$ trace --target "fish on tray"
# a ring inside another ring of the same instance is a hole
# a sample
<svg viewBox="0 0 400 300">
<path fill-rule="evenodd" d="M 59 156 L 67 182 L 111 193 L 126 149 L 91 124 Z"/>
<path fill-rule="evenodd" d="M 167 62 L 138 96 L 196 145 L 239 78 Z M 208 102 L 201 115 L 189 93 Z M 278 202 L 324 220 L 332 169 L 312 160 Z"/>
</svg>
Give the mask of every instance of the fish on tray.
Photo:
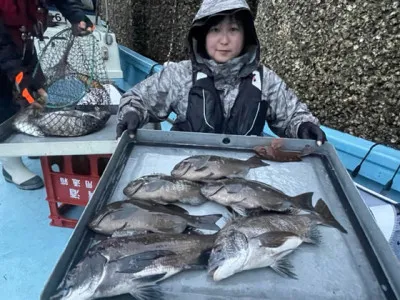
<svg viewBox="0 0 400 300">
<path fill-rule="evenodd" d="M 171 176 L 163 174 L 155 174 L 143 176 L 131 182 L 124 188 L 123 192 L 127 197 L 144 200 L 150 200 L 162 204 L 167 204 L 177 202 L 194 205 L 200 205 L 208 200 L 200 193 L 201 184 L 187 180 L 175 178 Z"/>
<path fill-rule="evenodd" d="M 220 228 L 217 230 L 213 230 L 196 227 L 191 227 L 190 230 L 191 233 L 206 234 L 211 234 L 215 233 L 225 226 L 233 217 L 234 219 L 234 215 L 229 208 L 212 201 L 208 201 L 203 204 L 195 206 L 187 204 L 178 203 L 173 205 L 178 206 L 182 208 L 187 211 L 189 215 L 196 216 L 204 216 L 218 214 L 223 215 L 215 224 Z"/>
<path fill-rule="evenodd" d="M 320 199 L 316 205 L 317 214 L 292 215 L 276 213 L 268 213 L 264 215 L 237 218 L 218 232 L 216 240 L 209 259 L 208 271 L 215 281 L 221 280 L 243 271 L 257 268 L 270 267 L 281 275 L 293 278 L 297 277 L 290 262 L 285 257 L 299 247 L 303 242 L 317 244 L 320 242 L 320 234 L 317 227 L 320 224 L 336 228 L 342 232 L 348 233 L 334 218 L 325 203 Z"/>
<path fill-rule="evenodd" d="M 187 158 L 176 164 L 171 172 L 171 175 L 176 178 L 198 181 L 218 179 L 230 177 L 243 177 L 253 168 L 257 168 L 270 165 L 255 156 L 253 156 L 246 160 L 243 160 L 227 157 L 211 155 L 196 155 Z"/>
<path fill-rule="evenodd" d="M 172 205 L 165 206 L 148 201 L 135 199 L 126 200 L 114 202 L 109 204 L 98 213 L 89 224 L 89 227 L 95 232 L 106 235 L 121 236 L 148 232 L 163 233 L 182 233 L 189 227 L 218 231 L 220 228 L 215 223 L 223 216 L 219 214 L 196 216 L 189 215 L 185 209 Z"/>
<path fill-rule="evenodd" d="M 211 249 L 215 239 L 214 235 L 161 234 L 153 234 L 145 234 L 128 237 L 109 238 L 91 247 L 85 256 L 67 274 L 58 287 L 56 294 L 49 298 L 53 300 L 60 299 L 78 299 L 82 300 L 116 296 L 130 293 L 135 299 L 160 299 L 160 292 L 157 293 L 157 283 L 184 270 L 195 269 L 206 269 Z"/>
<path fill-rule="evenodd" d="M 270 146 L 257 146 L 253 148 L 255 152 L 260 158 L 272 161 L 282 162 L 286 162 L 301 161 L 303 157 L 311 154 L 316 150 L 309 145 L 307 145 L 300 151 L 292 151 L 282 150 L 283 140 L 279 139 L 273 139 Z"/>
<path fill-rule="evenodd" d="M 240 215 L 245 216 L 252 210 L 257 210 L 259 209 L 284 212 L 301 210 L 313 212 L 312 200 L 313 192 L 304 193 L 293 197 L 287 195 L 281 191 L 269 185 L 262 182 L 240 178 L 230 178 L 207 182 L 201 189 L 201 193 L 208 199 L 216 202 L 225 206 L 229 206 Z"/>
<path fill-rule="evenodd" d="M 87 135 L 103 128 L 111 116 L 110 112 L 103 110 L 86 112 L 78 110 L 40 111 L 32 107 L 28 107 L 17 114 L 13 121 L 13 128 L 18 131 L 32 136 L 41 137 L 49 136 L 72 137 Z"/>
</svg>

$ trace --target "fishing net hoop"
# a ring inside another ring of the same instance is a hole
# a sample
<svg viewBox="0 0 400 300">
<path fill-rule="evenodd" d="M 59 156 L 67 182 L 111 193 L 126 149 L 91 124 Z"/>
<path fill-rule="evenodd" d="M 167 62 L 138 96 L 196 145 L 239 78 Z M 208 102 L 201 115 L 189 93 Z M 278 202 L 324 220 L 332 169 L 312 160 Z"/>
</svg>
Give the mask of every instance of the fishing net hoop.
<svg viewBox="0 0 400 300">
<path fill-rule="evenodd" d="M 110 82 L 108 78 L 103 58 L 100 51 L 99 42 L 93 33 L 86 36 L 73 36 L 71 28 L 66 28 L 51 37 L 38 56 L 38 61 L 32 73 L 33 78 L 42 84 L 48 95 L 47 101 L 40 110 L 34 109 L 20 112 L 19 123 L 14 127 L 21 132 L 32 135 L 37 134 L 41 136 L 79 136 L 89 134 L 104 127 L 111 114 Z"/>
<path fill-rule="evenodd" d="M 110 83 L 106 70 L 98 42 L 93 33 L 85 36 L 73 36 L 71 28 L 66 28 L 51 37 L 40 53 L 39 58 L 33 73 L 33 77 L 44 83 L 44 88 L 49 96 L 45 106 L 54 109 L 71 108 L 80 102 L 90 91 L 93 87 L 107 89 L 103 84 Z M 110 104 L 110 100 L 105 104 L 103 98 L 99 103 L 91 102 L 92 105 L 100 104 L 104 105 Z"/>
</svg>

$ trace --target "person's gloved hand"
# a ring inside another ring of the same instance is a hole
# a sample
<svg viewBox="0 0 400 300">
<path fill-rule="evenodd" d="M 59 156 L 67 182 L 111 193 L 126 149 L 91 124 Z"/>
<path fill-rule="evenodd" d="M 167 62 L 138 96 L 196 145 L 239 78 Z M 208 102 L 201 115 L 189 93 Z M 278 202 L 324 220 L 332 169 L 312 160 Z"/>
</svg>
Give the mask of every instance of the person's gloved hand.
<svg viewBox="0 0 400 300">
<path fill-rule="evenodd" d="M 124 114 L 124 115 L 122 119 L 117 125 L 117 137 L 118 139 L 127 128 L 128 132 L 128 133 L 131 138 L 133 138 L 135 133 L 138 128 L 140 124 L 140 118 L 137 112 L 133 111 L 129 111 Z"/>
<path fill-rule="evenodd" d="M 94 30 L 94 25 L 91 21 L 86 15 L 83 20 L 78 23 L 76 23 L 72 24 L 72 32 L 74 36 L 85 36 L 92 33 Z"/>
<path fill-rule="evenodd" d="M 37 100 L 35 101 L 42 105 L 45 105 L 46 104 L 48 99 L 48 95 L 46 91 L 42 88 L 40 88 L 37 92 L 39 96 Z"/>
<path fill-rule="evenodd" d="M 19 72 L 15 78 L 15 83 L 17 91 L 21 97 L 18 97 L 18 104 L 23 108 L 31 105 L 36 108 L 43 108 L 41 104 L 35 100 L 33 93 L 35 92 L 39 92 L 40 96 L 46 99 L 47 94 L 39 83 L 35 80 L 32 77 L 29 73 Z"/>
<path fill-rule="evenodd" d="M 305 122 L 301 124 L 300 125 L 298 129 L 298 137 L 301 139 L 312 139 L 317 141 L 317 145 L 319 146 L 326 142 L 327 141 L 326 134 L 321 130 L 319 126 L 311 122 Z"/>
</svg>

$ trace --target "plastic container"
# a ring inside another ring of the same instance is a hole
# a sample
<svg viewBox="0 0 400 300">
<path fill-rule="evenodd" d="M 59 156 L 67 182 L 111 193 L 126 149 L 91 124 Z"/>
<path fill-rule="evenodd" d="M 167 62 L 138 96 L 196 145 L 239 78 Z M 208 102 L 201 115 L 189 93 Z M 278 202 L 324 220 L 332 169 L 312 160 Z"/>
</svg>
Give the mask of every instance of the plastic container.
<svg viewBox="0 0 400 300">
<path fill-rule="evenodd" d="M 101 155 L 85 155 L 63 156 L 57 156 L 41 157 L 41 163 L 46 191 L 47 195 L 46 199 L 49 205 L 50 211 L 49 217 L 51 220 L 50 224 L 56 226 L 74 228 L 77 222 L 77 218 L 71 218 L 66 215 L 68 211 L 75 206 L 79 206 L 84 207 L 91 198 L 102 174 L 112 154 L 103 154 Z"/>
</svg>

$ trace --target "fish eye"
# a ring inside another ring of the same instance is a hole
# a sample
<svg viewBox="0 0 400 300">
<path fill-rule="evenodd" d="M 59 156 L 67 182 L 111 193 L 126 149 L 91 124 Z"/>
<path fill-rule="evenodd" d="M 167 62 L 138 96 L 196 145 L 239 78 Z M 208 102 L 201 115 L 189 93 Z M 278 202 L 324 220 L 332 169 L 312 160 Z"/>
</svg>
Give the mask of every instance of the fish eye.
<svg viewBox="0 0 400 300">
<path fill-rule="evenodd" d="M 222 245 L 221 244 L 217 244 L 214 248 L 214 252 L 216 253 L 220 253 L 222 250 Z"/>
<path fill-rule="evenodd" d="M 64 296 L 64 297 L 68 297 L 72 292 L 72 288 L 69 286 L 70 287 L 65 287 L 63 292 Z"/>
</svg>

